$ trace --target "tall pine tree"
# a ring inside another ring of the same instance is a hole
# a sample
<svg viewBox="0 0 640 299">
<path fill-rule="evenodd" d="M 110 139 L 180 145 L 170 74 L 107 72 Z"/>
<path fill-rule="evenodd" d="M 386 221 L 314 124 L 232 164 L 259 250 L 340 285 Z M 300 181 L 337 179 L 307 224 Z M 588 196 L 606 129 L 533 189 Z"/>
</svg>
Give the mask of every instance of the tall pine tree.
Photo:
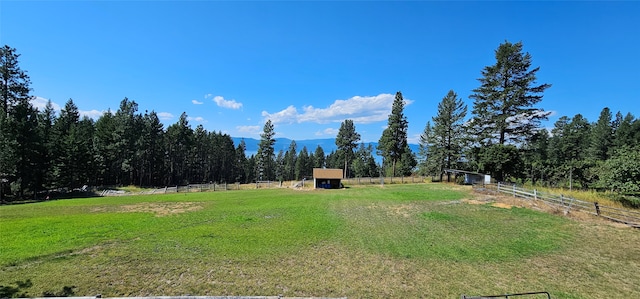
<svg viewBox="0 0 640 299">
<path fill-rule="evenodd" d="M 407 136 L 408 122 L 404 112 L 405 103 L 402 94 L 399 90 L 395 96 L 391 113 L 388 118 L 388 126 L 383 132 L 378 144 L 377 148 L 379 155 L 383 156 L 385 164 L 390 165 L 391 167 L 391 175 L 393 178 L 396 174 L 396 165 L 408 148 L 407 143 Z"/>
<path fill-rule="evenodd" d="M 348 166 L 354 158 L 354 150 L 357 146 L 357 144 L 361 137 L 359 133 L 356 132 L 355 126 L 352 120 L 346 119 L 341 125 L 337 136 L 335 142 L 338 148 L 338 151 L 344 160 L 344 168 L 343 175 L 345 178 L 349 177 L 348 170 Z"/>
<path fill-rule="evenodd" d="M 275 154 L 274 147 L 275 141 L 274 137 L 275 135 L 274 126 L 271 120 L 267 120 L 263 128 L 263 133 L 259 136 L 261 136 L 258 152 L 256 157 L 257 177 L 258 180 L 275 180 Z"/>
<path fill-rule="evenodd" d="M 541 120 L 546 120 L 549 113 L 540 108 L 533 107 L 542 100 L 544 91 L 552 85 L 548 84 L 537 84 L 536 74 L 540 67 L 531 68 L 531 54 L 523 52 L 523 46 L 521 42 L 513 44 L 507 41 L 495 50 L 496 64 L 484 68 L 480 80 L 481 86 L 475 89 L 469 98 L 474 99 L 473 114 L 469 128 L 478 137 L 481 144 L 504 144 L 508 142 L 519 142 L 534 134 L 539 126 Z"/>
<path fill-rule="evenodd" d="M 433 129 L 428 126 L 430 133 L 426 128 L 424 133 L 426 142 L 427 158 L 432 160 L 424 163 L 426 165 L 434 165 L 441 180 L 445 169 L 450 169 L 456 165 L 462 156 L 462 152 L 464 144 L 464 118 L 467 112 L 467 107 L 452 89 L 451 89 L 438 105 L 438 114 L 432 118 L 433 124 Z M 450 176 L 447 180 L 450 181 Z"/>
</svg>

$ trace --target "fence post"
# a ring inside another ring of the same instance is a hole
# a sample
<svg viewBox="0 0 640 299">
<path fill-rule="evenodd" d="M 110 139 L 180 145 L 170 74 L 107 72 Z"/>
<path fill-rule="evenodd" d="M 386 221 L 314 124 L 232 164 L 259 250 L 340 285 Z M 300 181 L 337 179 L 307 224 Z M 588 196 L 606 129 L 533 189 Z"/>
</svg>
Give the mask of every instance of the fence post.
<svg viewBox="0 0 640 299">
<path fill-rule="evenodd" d="M 601 215 L 600 210 L 600 208 L 598 202 L 595 202 L 594 204 L 596 212 L 596 215 L 599 216 Z"/>
<path fill-rule="evenodd" d="M 537 200 L 537 189 L 532 190 L 534 191 L 534 200 Z"/>
<path fill-rule="evenodd" d="M 560 195 L 561 203 L 564 207 L 564 198 L 562 194 Z"/>
</svg>

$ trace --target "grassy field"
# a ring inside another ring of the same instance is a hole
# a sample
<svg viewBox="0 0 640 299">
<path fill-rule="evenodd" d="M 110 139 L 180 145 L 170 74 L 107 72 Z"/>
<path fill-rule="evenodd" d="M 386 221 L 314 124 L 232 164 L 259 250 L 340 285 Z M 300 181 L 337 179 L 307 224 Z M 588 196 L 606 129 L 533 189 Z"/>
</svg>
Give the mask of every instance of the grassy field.
<svg viewBox="0 0 640 299">
<path fill-rule="evenodd" d="M 0 207 L 0 295 L 23 296 L 63 295 L 91 296 L 220 295 L 267 295 L 366 298 L 460 298 L 460 294 L 479 295 L 549 290 L 553 298 L 631 298 L 640 296 L 640 231 L 597 221 L 579 221 L 529 209 L 477 201 L 469 189 L 439 184 L 408 184 L 346 188 L 342 190 L 299 191 L 288 189 L 255 190 L 79 199 Z"/>
</svg>

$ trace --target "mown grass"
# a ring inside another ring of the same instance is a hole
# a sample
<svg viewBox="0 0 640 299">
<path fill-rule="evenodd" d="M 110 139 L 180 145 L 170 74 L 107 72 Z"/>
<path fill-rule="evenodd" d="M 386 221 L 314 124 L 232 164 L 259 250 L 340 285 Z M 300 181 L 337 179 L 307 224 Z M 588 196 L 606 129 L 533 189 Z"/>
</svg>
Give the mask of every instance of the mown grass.
<svg viewBox="0 0 640 299">
<path fill-rule="evenodd" d="M 623 298 L 640 294 L 640 258 L 638 246 L 640 239 L 636 230 L 606 225 L 577 222 L 557 216 L 522 208 L 503 209 L 487 205 L 468 204 L 463 199 L 473 197 L 469 189 L 439 184 L 408 184 L 346 188 L 342 190 L 301 191 L 277 189 L 63 200 L 36 204 L 0 207 L 0 286 L 17 286 L 16 282 L 29 280 L 30 286 L 19 290 L 28 296 L 39 296 L 72 287 L 76 295 L 132 296 L 171 295 L 266 295 L 368 298 L 390 297 L 415 298 L 459 298 L 460 294 L 481 295 L 539 290 L 551 291 L 553 298 Z"/>
</svg>

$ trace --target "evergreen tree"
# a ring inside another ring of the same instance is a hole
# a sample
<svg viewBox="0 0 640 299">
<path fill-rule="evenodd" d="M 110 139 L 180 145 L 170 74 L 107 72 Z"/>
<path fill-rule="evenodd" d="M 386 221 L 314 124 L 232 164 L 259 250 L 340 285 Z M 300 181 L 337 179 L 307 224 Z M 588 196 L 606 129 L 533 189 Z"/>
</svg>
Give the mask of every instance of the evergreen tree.
<svg viewBox="0 0 640 299">
<path fill-rule="evenodd" d="M 37 112 L 29 102 L 30 80 L 25 71 L 21 70 L 18 59 L 20 55 L 16 53 L 15 49 L 6 45 L 0 49 L 0 175 L 0 201 L 4 200 L 5 194 L 11 193 L 10 188 L 11 184 L 18 189 L 18 196 L 23 196 L 26 187 L 36 188 L 33 175 L 37 175 L 33 169 L 37 161 L 39 143 L 37 131 Z"/>
<path fill-rule="evenodd" d="M 531 69 L 531 54 L 522 52 L 523 46 L 521 42 L 513 44 L 507 41 L 499 46 L 495 52 L 496 64 L 484 68 L 480 80 L 481 86 L 473 90 L 473 94 L 469 97 L 474 99 L 473 114 L 469 128 L 477 138 L 480 145 L 493 144 L 504 144 L 508 142 L 519 142 L 534 134 L 539 126 L 541 120 L 546 120 L 549 114 L 543 110 L 534 106 L 542 100 L 544 91 L 552 85 L 548 84 L 536 84 L 536 77 L 539 67 Z"/>
<path fill-rule="evenodd" d="M 64 108 L 61 110 L 60 115 L 56 120 L 53 128 L 55 136 L 55 149 L 53 154 L 55 161 L 53 167 L 55 185 L 59 187 L 72 188 L 77 187 L 79 183 L 76 172 L 79 167 L 78 162 L 75 155 L 79 149 L 77 145 L 78 141 L 77 128 L 76 128 L 80 120 L 79 110 L 71 98 L 65 104 Z"/>
<path fill-rule="evenodd" d="M 417 164 L 417 160 L 415 155 L 411 150 L 408 144 L 407 144 L 404 152 L 403 153 L 399 162 L 398 169 L 397 169 L 402 176 L 408 176 L 412 175 L 413 171 L 415 168 Z"/>
<path fill-rule="evenodd" d="M 295 174 L 295 179 L 297 180 L 301 180 L 304 178 L 312 175 L 310 165 L 310 160 L 308 152 L 308 151 L 305 145 L 300 152 L 296 161 Z"/>
<path fill-rule="evenodd" d="M 275 156 L 274 147 L 275 141 L 274 137 L 275 135 L 274 126 L 271 121 L 272 120 L 267 120 L 263 128 L 263 132 L 260 136 L 261 138 L 257 155 L 256 159 L 257 173 L 257 180 L 275 180 Z"/>
<path fill-rule="evenodd" d="M 276 180 L 280 182 L 284 181 L 285 179 L 284 175 L 285 173 L 285 156 L 286 158 L 285 152 L 281 149 L 278 153 L 276 157 L 275 163 L 276 165 Z"/>
<path fill-rule="evenodd" d="M 220 159 L 219 163 L 220 167 L 218 171 L 218 177 L 215 179 L 220 182 L 225 182 L 225 183 L 233 181 L 233 173 L 232 171 L 235 167 L 235 157 L 234 159 L 235 150 L 233 140 L 230 135 L 219 133 L 215 135 L 216 137 L 215 143 L 219 145 L 219 149 L 218 154 L 215 154 L 214 158 Z"/>
<path fill-rule="evenodd" d="M 433 128 L 430 121 L 427 121 L 424 129 L 420 136 L 419 143 L 419 152 L 418 154 L 420 158 L 419 170 L 422 175 L 430 175 L 434 176 L 442 173 L 441 166 L 440 162 L 444 160 L 441 156 L 444 153 L 441 151 L 436 151 L 431 149 L 436 146 L 437 142 Z M 442 180 L 442 177 L 439 178 Z"/>
<path fill-rule="evenodd" d="M 38 117 L 37 110 L 33 108 L 28 99 L 20 99 L 10 110 L 10 119 L 12 124 L 9 126 L 10 134 L 15 142 L 14 168 L 15 178 L 15 183 L 14 188 L 16 189 L 18 197 L 23 198 L 26 191 L 33 192 L 34 196 L 39 187 L 34 179 L 37 175 L 37 169 L 39 149 L 42 142 L 39 138 L 38 129 Z"/>
<path fill-rule="evenodd" d="M 162 182 L 163 174 L 164 142 L 164 132 L 163 125 L 160 121 L 155 111 L 151 111 L 150 113 L 146 113 L 142 118 L 142 130 L 139 135 L 136 148 L 139 158 L 140 165 L 139 170 L 140 171 L 138 181 L 141 186 L 160 186 L 164 183 Z M 97 123 L 96 125 L 96 133 L 97 131 Z"/>
<path fill-rule="evenodd" d="M 379 155 L 383 156 L 385 164 L 392 166 L 391 167 L 391 175 L 393 178 L 396 174 L 396 163 L 401 159 L 407 148 L 407 136 L 408 122 L 403 112 L 405 103 L 402 94 L 398 91 L 393 102 L 391 114 L 389 115 L 387 128 L 384 130 L 377 147 Z"/>
<path fill-rule="evenodd" d="M 168 172 L 167 182 L 166 185 L 172 185 L 185 184 L 189 183 L 189 168 L 190 168 L 188 156 L 191 152 L 193 141 L 193 131 L 188 122 L 186 113 L 183 112 L 179 118 L 178 122 L 172 125 L 167 128 L 165 141 L 166 153 L 165 163 L 167 164 L 166 168 Z"/>
<path fill-rule="evenodd" d="M 587 183 L 587 175 L 586 170 L 592 166 L 586 159 L 590 142 L 590 124 L 581 114 L 577 114 L 571 119 L 565 116 L 561 117 L 555 124 L 549 144 L 549 157 L 554 169 L 554 175 L 553 180 L 558 183 L 569 182 L 570 188 L 576 182 L 584 184 Z"/>
<path fill-rule="evenodd" d="M 116 125 L 113 113 L 109 109 L 95 122 L 94 145 L 94 162 L 97 170 L 96 177 L 97 175 L 96 183 L 99 185 L 116 185 L 119 175 L 119 167 L 117 164 L 117 157 L 115 135 L 114 133 Z"/>
<path fill-rule="evenodd" d="M 486 173 L 490 173 L 499 181 L 503 181 L 509 178 L 515 178 L 519 177 L 522 166 L 522 157 L 517 147 L 510 144 L 505 145 L 499 144 L 493 144 L 483 148 L 480 152 L 478 162 L 480 169 Z"/>
<path fill-rule="evenodd" d="M 323 148 L 319 145 L 318 145 L 315 150 L 314 154 L 315 158 L 315 162 L 313 166 L 315 168 L 322 168 L 326 167 L 325 163 L 326 159 L 325 154 Z"/>
<path fill-rule="evenodd" d="M 215 177 L 216 173 L 221 167 L 219 159 L 213 158 L 220 154 L 219 144 L 217 142 L 215 133 L 207 132 L 200 123 L 193 132 L 193 145 L 189 156 L 191 160 L 189 164 L 190 168 L 191 176 L 186 179 L 190 182 L 199 183 L 214 181 L 219 181 L 213 177 Z"/>
<path fill-rule="evenodd" d="M 297 155 L 297 145 L 295 141 L 296 140 L 292 140 L 287 151 L 286 152 L 283 158 L 284 160 L 283 179 L 287 181 L 295 179 L 295 175 Z"/>
<path fill-rule="evenodd" d="M 246 151 L 246 144 L 243 138 L 240 142 L 236 148 L 235 153 L 236 164 L 235 165 L 235 182 L 246 183 L 250 182 L 247 179 L 247 174 L 245 170 L 247 166 L 247 158 L 245 153 Z"/>
<path fill-rule="evenodd" d="M 527 175 L 534 186 L 539 180 L 545 180 L 547 175 L 549 162 L 548 157 L 550 137 L 549 133 L 546 129 L 542 129 L 535 134 L 527 141 L 522 150 L 523 154 L 523 160 L 527 174 Z"/>
<path fill-rule="evenodd" d="M 608 159 L 610 150 L 613 143 L 613 136 L 612 115 L 609 108 L 605 107 L 601 112 L 598 121 L 592 126 L 589 151 L 589 157 L 592 159 L 602 161 Z"/>
<path fill-rule="evenodd" d="M 70 187 L 79 188 L 85 186 L 93 185 L 95 176 L 94 154 L 93 149 L 93 139 L 95 128 L 93 120 L 85 116 L 78 123 L 71 131 L 71 135 L 69 139 L 73 142 L 71 151 L 74 158 L 73 169 L 73 178 L 72 182 L 75 184 Z"/>
<path fill-rule="evenodd" d="M 355 177 L 377 177 L 378 175 L 377 165 L 373 156 L 373 147 L 370 143 L 366 146 L 362 142 L 355 153 L 355 158 L 352 163 L 353 173 Z"/>
<path fill-rule="evenodd" d="M 627 113 L 623 118 L 622 115 L 619 111 L 616 118 L 617 125 L 615 129 L 614 135 L 614 139 L 613 143 L 615 148 L 621 148 L 627 146 L 634 146 L 640 144 L 640 139 L 637 135 L 640 128 L 634 128 L 634 124 L 640 124 L 631 113 Z"/>
<path fill-rule="evenodd" d="M 11 110 L 20 102 L 28 101 L 30 98 L 29 94 L 30 90 L 30 79 L 25 71 L 21 70 L 18 64 L 18 59 L 20 55 L 16 53 L 15 49 L 6 45 L 0 49 L 0 111 L 6 115 L 10 115 Z"/>
<path fill-rule="evenodd" d="M 467 107 L 452 89 L 451 89 L 438 105 L 438 114 L 432 118 L 433 124 L 433 128 L 428 125 L 425 129 L 423 141 L 426 152 L 428 152 L 427 158 L 431 158 L 431 161 L 426 161 L 424 165 L 433 165 L 441 180 L 445 169 L 457 168 L 458 162 L 462 156 L 464 141 L 464 118 L 467 112 Z M 450 176 L 447 180 L 450 181 Z"/>
<path fill-rule="evenodd" d="M 125 97 L 120 103 L 120 105 L 114 116 L 114 135 L 116 159 L 115 163 L 119 174 L 117 184 L 129 185 L 134 183 L 135 167 L 138 164 L 136 160 L 136 144 L 137 138 L 136 134 L 141 131 L 140 124 L 141 121 L 136 113 L 138 109 L 138 105 L 135 101 L 131 101 Z"/>
<path fill-rule="evenodd" d="M 38 113 L 38 133 L 41 143 L 38 148 L 38 153 L 36 171 L 35 183 L 38 188 L 48 188 L 53 187 L 54 180 L 53 179 L 53 168 L 52 168 L 54 159 L 53 154 L 55 147 L 55 141 L 53 129 L 53 125 L 56 118 L 54 109 L 51 101 L 48 101 L 44 109 Z"/>
<path fill-rule="evenodd" d="M 344 178 L 349 177 L 348 166 L 354 158 L 354 150 L 357 146 L 357 143 L 360 139 L 360 134 L 356 132 L 355 126 L 352 120 L 348 119 L 343 121 L 341 125 L 337 136 L 335 142 L 341 155 L 344 160 Z"/>
</svg>

